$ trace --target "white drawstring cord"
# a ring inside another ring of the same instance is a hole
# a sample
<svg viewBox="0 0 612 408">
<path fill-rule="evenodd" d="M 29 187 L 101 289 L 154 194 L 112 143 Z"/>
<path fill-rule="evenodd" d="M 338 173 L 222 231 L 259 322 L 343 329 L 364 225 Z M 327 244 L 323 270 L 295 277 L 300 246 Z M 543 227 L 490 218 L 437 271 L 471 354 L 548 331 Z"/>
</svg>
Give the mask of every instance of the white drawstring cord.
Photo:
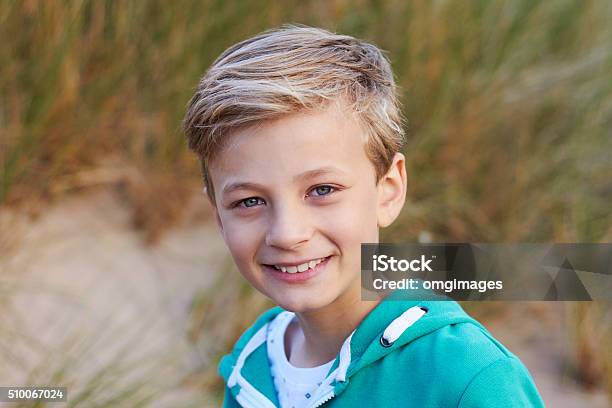
<svg viewBox="0 0 612 408">
<path fill-rule="evenodd" d="M 350 336 L 346 339 L 341 348 L 339 361 L 338 370 L 336 377 L 336 380 L 342 382 L 346 381 L 346 374 L 351 361 L 351 354 L 350 343 L 353 335 L 355 331 L 353 331 Z"/>
<path fill-rule="evenodd" d="M 427 309 L 419 306 L 414 306 L 406 311 L 388 325 L 380 339 L 380 342 L 383 347 L 390 347 L 404 332 L 407 329 L 424 315 L 427 313 Z"/>
</svg>

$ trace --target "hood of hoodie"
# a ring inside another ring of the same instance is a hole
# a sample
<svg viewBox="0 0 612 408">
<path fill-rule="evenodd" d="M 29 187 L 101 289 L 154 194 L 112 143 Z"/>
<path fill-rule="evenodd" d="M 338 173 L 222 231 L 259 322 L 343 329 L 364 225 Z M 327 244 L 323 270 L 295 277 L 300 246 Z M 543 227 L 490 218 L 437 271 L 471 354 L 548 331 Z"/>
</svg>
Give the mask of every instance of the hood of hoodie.
<svg viewBox="0 0 612 408">
<path fill-rule="evenodd" d="M 328 400 L 341 394 L 350 382 L 350 378 L 356 373 L 391 353 L 396 352 L 417 339 L 445 326 L 461 323 L 471 323 L 485 330 L 482 325 L 465 313 L 459 304 L 453 301 L 434 301 L 402 300 L 403 291 L 395 291 L 380 302 L 364 319 L 359 326 L 345 341 L 325 381 L 319 388 L 313 399 L 313 407 L 319 406 Z M 275 407 L 279 405 L 269 367 L 266 346 L 267 325 L 280 313 L 286 312 L 281 308 L 275 307 L 262 315 L 255 323 L 238 341 L 232 353 L 224 357 L 219 366 L 219 371 L 231 393 L 241 405 L 256 407 Z"/>
</svg>

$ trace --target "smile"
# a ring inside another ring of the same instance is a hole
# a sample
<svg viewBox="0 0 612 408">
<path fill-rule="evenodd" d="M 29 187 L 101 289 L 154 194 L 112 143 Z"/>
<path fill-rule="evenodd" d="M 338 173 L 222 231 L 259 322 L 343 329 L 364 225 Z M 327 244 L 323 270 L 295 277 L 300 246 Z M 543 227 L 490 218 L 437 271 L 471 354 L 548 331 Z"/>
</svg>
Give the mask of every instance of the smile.
<svg viewBox="0 0 612 408">
<path fill-rule="evenodd" d="M 301 273 L 306 271 L 309 269 L 314 269 L 319 263 L 323 262 L 326 258 L 318 258 L 304 263 L 291 265 L 271 265 L 276 269 L 282 272 L 289 273 Z"/>
<path fill-rule="evenodd" d="M 309 261 L 297 261 L 301 263 L 262 264 L 263 268 L 274 278 L 285 283 L 296 284 L 307 282 L 311 280 L 326 270 L 332 255 L 326 257 L 313 259 Z"/>
</svg>

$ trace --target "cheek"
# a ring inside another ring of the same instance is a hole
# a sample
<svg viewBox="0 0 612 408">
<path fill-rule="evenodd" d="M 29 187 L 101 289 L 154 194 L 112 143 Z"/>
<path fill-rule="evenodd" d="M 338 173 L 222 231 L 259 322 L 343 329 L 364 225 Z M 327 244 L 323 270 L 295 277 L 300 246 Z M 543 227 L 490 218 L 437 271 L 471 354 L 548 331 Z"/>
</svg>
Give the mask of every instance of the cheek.
<svg viewBox="0 0 612 408">
<path fill-rule="evenodd" d="M 378 235 L 375 200 L 373 200 L 371 195 L 363 194 L 355 194 L 349 199 L 345 200 L 342 205 L 337 207 L 327 218 L 326 223 L 326 228 L 343 247 L 345 251 L 354 249 L 359 252 L 361 243 L 370 242 L 376 242 Z"/>
<path fill-rule="evenodd" d="M 345 223 L 351 227 L 351 231 L 360 238 L 364 236 L 370 235 L 373 231 L 377 231 L 377 218 L 376 193 L 376 189 L 363 189 L 355 192 L 345 205 L 341 215 L 346 221 Z"/>
<path fill-rule="evenodd" d="M 256 246 L 256 241 L 257 239 L 255 231 L 246 223 L 225 222 L 223 236 L 226 244 L 235 259 L 241 263 L 249 259 L 253 258 Z"/>
</svg>

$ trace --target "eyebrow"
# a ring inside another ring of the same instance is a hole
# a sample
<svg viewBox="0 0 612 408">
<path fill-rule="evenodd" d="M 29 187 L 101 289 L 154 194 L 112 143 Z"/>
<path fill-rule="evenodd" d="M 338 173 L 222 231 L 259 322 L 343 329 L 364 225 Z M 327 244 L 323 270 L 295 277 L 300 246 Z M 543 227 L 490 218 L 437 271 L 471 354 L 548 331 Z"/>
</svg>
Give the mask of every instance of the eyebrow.
<svg viewBox="0 0 612 408">
<path fill-rule="evenodd" d="M 293 177 L 293 181 L 302 181 L 312 179 L 319 177 L 333 174 L 337 174 L 344 175 L 345 172 L 336 167 L 330 166 L 320 168 L 306 171 Z M 228 194 L 234 191 L 244 189 L 264 189 L 264 186 L 260 184 L 251 182 L 233 182 L 228 184 L 224 187 L 222 191 L 222 195 Z"/>
</svg>

